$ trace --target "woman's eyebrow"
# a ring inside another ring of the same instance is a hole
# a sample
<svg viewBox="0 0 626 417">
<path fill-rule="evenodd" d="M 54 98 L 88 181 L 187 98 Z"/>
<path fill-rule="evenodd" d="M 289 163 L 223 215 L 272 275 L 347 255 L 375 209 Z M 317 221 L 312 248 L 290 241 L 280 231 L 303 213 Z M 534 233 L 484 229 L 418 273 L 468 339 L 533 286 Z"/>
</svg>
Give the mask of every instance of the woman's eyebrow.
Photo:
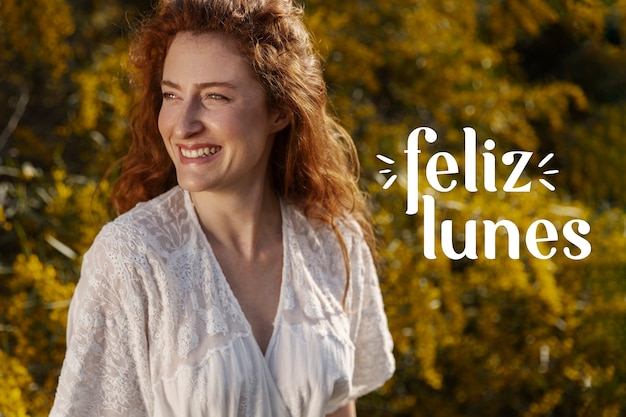
<svg viewBox="0 0 626 417">
<path fill-rule="evenodd" d="M 216 81 L 214 82 L 207 82 L 199 83 L 192 85 L 197 89 L 203 89 L 213 87 L 223 87 L 232 89 L 236 89 L 235 85 L 229 82 L 225 81 Z M 172 81 L 166 80 L 162 80 L 161 85 L 167 87 L 177 89 L 181 89 L 180 85 Z"/>
</svg>

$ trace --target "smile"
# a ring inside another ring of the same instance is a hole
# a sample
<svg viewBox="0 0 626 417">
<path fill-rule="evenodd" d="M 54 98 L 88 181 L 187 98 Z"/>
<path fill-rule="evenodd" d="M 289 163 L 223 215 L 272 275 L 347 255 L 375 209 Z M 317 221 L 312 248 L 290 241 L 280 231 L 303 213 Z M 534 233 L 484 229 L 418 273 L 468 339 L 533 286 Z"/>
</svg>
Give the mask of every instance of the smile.
<svg viewBox="0 0 626 417">
<path fill-rule="evenodd" d="M 206 147 L 198 149 L 188 149 L 180 148 L 182 155 L 187 158 L 201 158 L 213 155 L 218 152 L 221 148 L 221 146 L 209 146 L 211 147 Z"/>
</svg>

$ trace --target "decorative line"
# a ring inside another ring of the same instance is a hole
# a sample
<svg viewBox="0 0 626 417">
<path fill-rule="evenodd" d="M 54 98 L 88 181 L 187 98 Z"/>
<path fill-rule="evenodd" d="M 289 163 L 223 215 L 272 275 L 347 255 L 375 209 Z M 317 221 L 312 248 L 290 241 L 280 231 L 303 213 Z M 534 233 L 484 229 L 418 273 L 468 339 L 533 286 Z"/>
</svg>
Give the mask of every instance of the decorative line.
<svg viewBox="0 0 626 417">
<path fill-rule="evenodd" d="M 386 190 L 387 189 L 394 183 L 397 178 L 397 175 L 395 174 L 389 178 L 383 186 L 382 188 Z"/>
<path fill-rule="evenodd" d="M 550 183 L 547 180 L 543 179 L 539 179 L 539 182 L 545 186 L 545 187 L 551 191 L 555 191 L 556 188 Z"/>
<path fill-rule="evenodd" d="M 539 168 L 541 168 L 547 164 L 554 156 L 554 153 L 551 153 L 544 157 L 538 165 Z"/>
<path fill-rule="evenodd" d="M 395 163 L 395 161 L 383 155 L 377 153 L 376 158 L 385 163 L 390 165 Z"/>
</svg>

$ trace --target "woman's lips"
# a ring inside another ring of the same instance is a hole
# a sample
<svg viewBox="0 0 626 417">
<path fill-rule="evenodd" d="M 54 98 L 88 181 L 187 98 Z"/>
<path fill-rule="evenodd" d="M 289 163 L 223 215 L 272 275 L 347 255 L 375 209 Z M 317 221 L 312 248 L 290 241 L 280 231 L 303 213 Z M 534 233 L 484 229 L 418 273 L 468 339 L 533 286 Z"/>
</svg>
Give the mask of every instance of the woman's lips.
<svg viewBox="0 0 626 417">
<path fill-rule="evenodd" d="M 218 152 L 221 148 L 221 146 L 208 146 L 204 147 L 193 149 L 180 148 L 181 154 L 184 157 L 190 159 L 194 159 L 206 157 L 213 155 Z"/>
<path fill-rule="evenodd" d="M 215 145 L 206 145 L 202 146 L 179 146 L 180 158 L 180 162 L 187 164 L 200 163 L 207 162 L 213 159 L 213 157 L 221 151 L 222 147 Z"/>
</svg>

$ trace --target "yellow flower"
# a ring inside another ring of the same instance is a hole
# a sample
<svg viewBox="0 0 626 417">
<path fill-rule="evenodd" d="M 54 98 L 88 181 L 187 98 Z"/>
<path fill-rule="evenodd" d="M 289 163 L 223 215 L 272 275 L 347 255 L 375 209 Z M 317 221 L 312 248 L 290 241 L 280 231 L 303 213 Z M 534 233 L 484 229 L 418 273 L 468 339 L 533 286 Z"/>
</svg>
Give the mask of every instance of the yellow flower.
<svg viewBox="0 0 626 417">
<path fill-rule="evenodd" d="M 5 211 L 4 212 L 4 207 L 0 205 L 0 228 L 8 232 L 12 230 L 12 225 L 7 219 Z"/>
</svg>

